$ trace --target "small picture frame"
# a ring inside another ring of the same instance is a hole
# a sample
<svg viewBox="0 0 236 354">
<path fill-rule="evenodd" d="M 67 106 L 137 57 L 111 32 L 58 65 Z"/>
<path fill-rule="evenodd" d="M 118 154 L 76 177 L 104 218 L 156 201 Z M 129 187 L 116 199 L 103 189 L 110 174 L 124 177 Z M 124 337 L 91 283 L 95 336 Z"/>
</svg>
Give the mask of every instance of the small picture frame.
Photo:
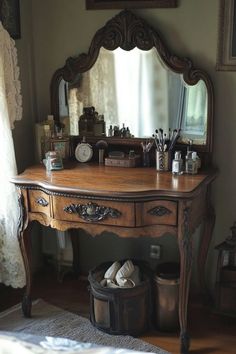
<svg viewBox="0 0 236 354">
<path fill-rule="evenodd" d="M 141 8 L 172 8 L 177 7 L 177 0 L 123 0 L 86 0 L 86 9 L 90 10 L 91 9 L 125 9 L 132 8 L 130 9 Z"/>
<path fill-rule="evenodd" d="M 220 71 L 236 71 L 236 0 L 221 0 L 220 3 L 219 15 L 218 36 L 218 49 L 217 58 L 216 69 Z"/>
<path fill-rule="evenodd" d="M 69 142 L 69 138 L 60 138 L 56 139 L 51 139 L 51 150 L 59 152 L 60 155 L 63 160 L 68 160 L 69 158 L 69 153 L 70 151 L 69 146 L 70 148 Z"/>
<path fill-rule="evenodd" d="M 21 37 L 20 22 L 20 7 L 19 0 L 0 0 L 0 19 L 2 22 L 4 28 L 9 32 L 10 36 L 14 39 L 20 39 Z"/>
</svg>

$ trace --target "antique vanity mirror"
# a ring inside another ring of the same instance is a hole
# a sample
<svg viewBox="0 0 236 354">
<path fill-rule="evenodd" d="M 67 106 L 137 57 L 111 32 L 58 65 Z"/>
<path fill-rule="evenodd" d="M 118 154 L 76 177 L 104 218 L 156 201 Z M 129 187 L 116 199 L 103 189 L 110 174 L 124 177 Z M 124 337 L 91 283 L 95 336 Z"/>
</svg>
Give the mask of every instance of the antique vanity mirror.
<svg viewBox="0 0 236 354">
<path fill-rule="evenodd" d="M 83 107 L 94 106 L 97 112 L 104 117 L 107 132 L 110 125 L 128 126 L 133 137 L 131 140 L 120 138 L 109 138 L 109 144 L 140 144 L 140 139 L 150 137 L 156 129 L 161 128 L 167 132 L 171 129 L 181 128 L 180 148 L 187 144 L 189 140 L 193 140 L 196 150 L 206 154 L 209 159 L 212 148 L 213 92 L 211 81 L 206 73 L 193 67 L 192 62 L 186 58 L 180 58 L 171 54 L 163 43 L 158 33 L 144 21 L 136 16 L 130 11 L 124 10 L 107 22 L 105 26 L 97 31 L 91 43 L 88 54 L 82 54 L 74 58 L 68 58 L 64 67 L 57 70 L 54 75 L 51 82 L 51 108 L 57 125 L 63 122 L 69 125 L 69 134 L 78 136 L 78 120 L 83 111 Z"/>
</svg>

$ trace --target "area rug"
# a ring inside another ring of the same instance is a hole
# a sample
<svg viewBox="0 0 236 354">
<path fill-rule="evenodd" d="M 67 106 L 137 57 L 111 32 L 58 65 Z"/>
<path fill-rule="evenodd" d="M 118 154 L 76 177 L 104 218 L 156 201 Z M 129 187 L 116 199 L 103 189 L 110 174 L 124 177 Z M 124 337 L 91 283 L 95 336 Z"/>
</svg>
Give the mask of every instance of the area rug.
<svg viewBox="0 0 236 354">
<path fill-rule="evenodd" d="M 134 337 L 121 335 L 110 335 L 97 329 L 91 324 L 89 320 L 85 318 L 52 305 L 40 299 L 33 302 L 32 309 L 32 318 L 25 318 L 23 317 L 20 304 L 0 313 L 0 331 L 13 332 L 17 334 L 22 334 L 22 338 L 26 334 L 42 336 L 62 337 L 82 342 L 87 342 L 105 346 L 110 346 L 118 348 L 124 348 L 134 350 L 162 354 L 169 354 L 168 352 Z"/>
</svg>

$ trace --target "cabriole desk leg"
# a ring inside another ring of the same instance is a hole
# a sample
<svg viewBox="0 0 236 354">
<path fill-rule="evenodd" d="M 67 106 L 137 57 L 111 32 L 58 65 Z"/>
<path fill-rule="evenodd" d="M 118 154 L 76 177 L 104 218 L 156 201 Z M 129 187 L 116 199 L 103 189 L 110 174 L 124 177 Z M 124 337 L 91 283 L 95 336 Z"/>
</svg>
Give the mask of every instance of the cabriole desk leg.
<svg viewBox="0 0 236 354">
<path fill-rule="evenodd" d="M 179 310 L 180 332 L 180 354 L 188 354 L 190 345 L 190 339 L 189 335 L 187 331 L 187 316 L 188 298 L 190 281 L 192 264 L 192 237 L 189 226 L 190 210 L 191 209 L 186 205 L 180 213 L 180 222 L 178 234 L 178 242 L 180 254 L 180 268 L 181 266 L 180 275 L 179 303 Z"/>
<path fill-rule="evenodd" d="M 79 273 L 79 230 L 77 229 L 71 229 L 69 232 L 70 234 L 72 246 L 73 254 L 73 270 L 74 272 L 78 277 Z"/>
<path fill-rule="evenodd" d="M 203 228 L 201 234 L 200 246 L 199 250 L 198 261 L 198 272 L 200 287 L 203 294 L 207 297 L 206 300 L 208 302 L 211 300 L 211 296 L 209 292 L 207 287 L 206 280 L 205 268 L 207 257 L 209 247 L 212 237 L 213 230 L 215 223 L 215 213 L 214 209 L 210 203 L 208 203 L 207 209 L 207 213 L 206 217 L 204 221 Z"/>
<path fill-rule="evenodd" d="M 22 300 L 22 310 L 25 317 L 31 317 L 31 310 L 32 302 L 31 298 L 32 278 L 30 266 L 31 262 L 31 244 L 30 240 L 31 228 L 31 224 L 28 224 L 28 221 L 26 209 L 24 202 L 24 196 L 22 192 L 20 192 L 19 197 L 20 215 L 18 227 L 18 238 L 25 268 L 26 276 L 26 290 Z"/>
</svg>

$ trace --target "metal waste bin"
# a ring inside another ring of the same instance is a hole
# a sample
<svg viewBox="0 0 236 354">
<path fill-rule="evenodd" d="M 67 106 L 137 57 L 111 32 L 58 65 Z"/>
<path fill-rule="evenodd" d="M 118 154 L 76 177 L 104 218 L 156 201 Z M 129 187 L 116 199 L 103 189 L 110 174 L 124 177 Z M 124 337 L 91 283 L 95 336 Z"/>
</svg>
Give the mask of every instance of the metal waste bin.
<svg viewBox="0 0 236 354">
<path fill-rule="evenodd" d="M 163 263 L 158 266 L 157 269 L 156 275 L 154 279 L 155 309 L 155 314 L 156 316 L 155 321 L 156 325 L 159 330 L 168 331 L 172 331 L 176 330 L 179 326 L 178 306 L 179 298 L 179 280 L 180 268 L 178 263 Z"/>
</svg>

